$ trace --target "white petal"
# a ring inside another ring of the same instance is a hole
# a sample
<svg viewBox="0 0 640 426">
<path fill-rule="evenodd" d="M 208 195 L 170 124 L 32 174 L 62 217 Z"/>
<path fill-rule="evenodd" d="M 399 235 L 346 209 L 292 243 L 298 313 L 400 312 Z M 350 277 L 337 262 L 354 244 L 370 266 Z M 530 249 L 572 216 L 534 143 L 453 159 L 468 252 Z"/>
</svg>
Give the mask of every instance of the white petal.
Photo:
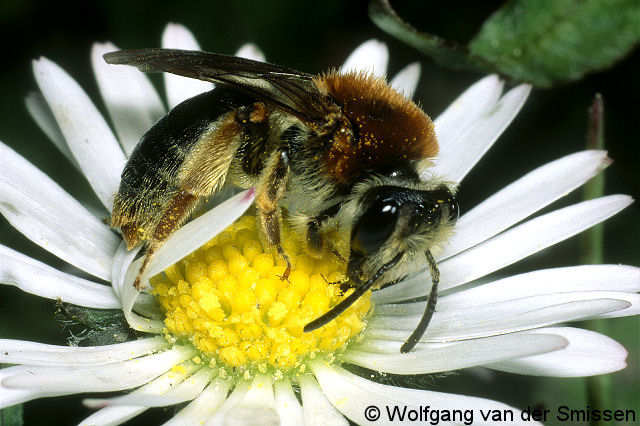
<svg viewBox="0 0 640 426">
<path fill-rule="evenodd" d="M 537 217 L 505 232 L 452 258 L 440 269 L 444 282 L 440 282 L 442 290 L 471 281 L 510 264 L 570 237 L 603 221 L 619 212 L 634 201 L 629 197 L 622 195 L 613 195 L 586 201 Z M 454 272 L 454 268 L 463 268 Z"/>
<path fill-rule="evenodd" d="M 254 379 L 244 395 L 233 408 L 229 409 L 225 417 L 225 424 L 234 425 L 251 425 L 262 426 L 273 425 L 275 426 L 280 425 L 280 417 L 276 409 L 271 375 L 258 374 Z"/>
<path fill-rule="evenodd" d="M 551 325 L 563 322 L 582 320 L 602 314 L 621 310 L 633 315 L 638 313 L 639 295 L 620 292 L 592 291 L 590 292 L 574 292 L 535 296 L 469 307 L 460 305 L 452 309 L 438 309 L 423 337 L 424 341 L 443 342 L 477 338 L 508 333 Z M 404 340 L 415 329 L 421 318 L 425 302 L 404 305 L 384 306 L 376 312 L 369 322 L 367 335 L 372 337 Z M 406 333 L 392 333 L 393 330 L 400 330 Z"/>
<path fill-rule="evenodd" d="M 621 309 L 617 310 L 613 310 L 609 312 L 605 312 L 587 317 L 586 319 L 615 318 L 640 315 L 640 294 L 626 294 L 625 300 L 629 305 L 628 307 Z M 621 296 L 619 300 L 623 300 Z"/>
<path fill-rule="evenodd" d="M 455 145 L 461 134 L 465 133 L 474 123 L 487 114 L 493 109 L 500 98 L 504 84 L 496 75 L 489 75 L 471 86 L 449 105 L 447 109 L 434 120 L 434 124 L 437 132 L 440 147 L 448 149 L 448 145 Z"/>
<path fill-rule="evenodd" d="M 303 409 L 304 425 L 308 426 L 341 425 L 348 425 L 347 421 L 334 407 L 324 394 L 315 378 L 309 375 L 301 375 L 298 380 L 301 389 L 302 405 Z"/>
<path fill-rule="evenodd" d="M 113 198 L 118 189 L 120 181 L 120 175 L 126 160 L 124 154 L 119 146 L 117 141 L 104 119 L 81 87 L 59 66 L 45 58 L 33 62 L 34 75 L 42 93 L 52 111 L 69 147 L 90 184 L 98 197 L 107 208 L 111 210 Z"/>
<path fill-rule="evenodd" d="M 149 407 L 127 406 L 110 406 L 97 411 L 79 423 L 80 426 L 91 426 L 95 425 L 106 426 L 112 426 L 119 425 L 133 418 L 147 410 Z"/>
<path fill-rule="evenodd" d="M 120 301 L 124 299 L 123 293 L 123 289 L 126 282 L 127 272 L 132 262 L 135 258 L 141 247 L 135 247 L 129 251 L 126 246 L 126 242 L 123 240 L 114 257 L 112 273 L 112 286 Z M 145 293 L 138 293 L 134 305 L 130 307 L 136 312 L 144 316 L 140 320 L 146 324 L 150 324 L 149 318 L 164 319 L 165 314 L 159 306 L 157 301 L 153 295 Z M 125 317 L 129 312 L 125 308 Z M 131 282 L 128 283 L 131 287 Z"/>
<path fill-rule="evenodd" d="M 523 105 L 529 94 L 531 86 L 521 85 L 509 91 L 488 111 L 484 111 L 476 120 L 462 119 L 457 123 L 459 128 L 455 128 L 455 123 L 451 123 L 454 128 L 442 130 L 442 121 L 436 121 L 436 131 L 440 146 L 440 151 L 434 168 L 428 170 L 424 177 L 431 173 L 454 182 L 460 182 L 468 172 L 480 159 L 493 144 L 515 117 Z M 478 102 L 486 105 L 487 103 L 477 99 L 473 100 L 467 98 L 466 93 L 462 97 L 466 101 L 461 109 L 466 108 L 466 102 Z M 450 117 L 447 110 L 443 115 Z M 473 112 L 478 111 L 472 107 Z"/>
<path fill-rule="evenodd" d="M 152 406 L 150 405 L 140 404 L 138 405 L 110 405 L 106 406 L 83 421 L 80 425 L 117 425 L 140 414 Z M 121 398 L 128 398 L 132 401 L 142 395 L 148 396 L 153 395 L 160 397 L 172 391 L 174 385 L 180 386 L 187 374 L 169 371 L 136 390 L 128 394 Z M 85 405 L 91 407 L 96 407 L 99 400 L 83 400 Z M 106 403 L 119 400 L 120 398 L 114 398 L 110 400 L 100 400 Z"/>
<path fill-rule="evenodd" d="M 304 421 L 302 408 L 293 391 L 291 384 L 288 380 L 275 381 L 274 386 L 275 400 L 276 408 L 280 417 L 281 426 L 297 426 L 305 423 Z"/>
<path fill-rule="evenodd" d="M 35 399 L 41 396 L 55 396 L 53 395 L 41 395 L 36 389 L 15 389 L 4 386 L 3 382 L 6 378 L 16 374 L 23 374 L 28 372 L 30 367 L 28 366 L 12 366 L 14 367 L 0 368 L 0 409 Z"/>
<path fill-rule="evenodd" d="M 187 378 L 178 385 L 168 390 L 164 398 L 157 400 L 150 399 L 150 402 L 153 402 L 155 406 L 172 405 L 187 401 L 191 401 L 201 393 L 207 385 L 208 386 L 214 373 L 210 368 L 205 367 L 200 369 L 194 374 Z"/>
<path fill-rule="evenodd" d="M 131 251 L 127 250 L 127 245 L 125 241 L 122 241 L 114 256 L 112 272 L 112 287 L 119 300 L 124 300 L 123 294 L 126 281 L 127 273 L 131 264 L 142 247 L 134 247 Z M 134 305 L 128 306 L 137 313 L 143 314 L 144 318 L 137 317 L 143 324 L 157 324 L 158 322 L 149 322 L 148 318 L 164 318 L 164 314 L 159 307 L 155 297 L 149 294 L 144 293 L 140 293 L 136 296 Z M 131 313 L 126 307 L 124 310 L 126 316 Z"/>
<path fill-rule="evenodd" d="M 95 43 L 92 48 L 91 57 L 93 69 L 101 94 L 111 118 L 120 143 L 128 157 L 139 141 L 141 137 L 166 111 L 159 96 L 146 75 L 133 67 L 127 66 L 116 66 L 107 64 L 103 58 L 104 53 L 120 50 L 113 43 Z"/>
<path fill-rule="evenodd" d="M 113 259 L 113 264 L 111 274 L 111 281 L 113 290 L 116 295 L 121 298 L 125 280 L 126 272 L 140 250 L 140 247 L 135 247 L 131 250 L 127 250 L 127 245 L 126 241 L 122 240 L 115 253 Z"/>
<path fill-rule="evenodd" d="M 114 257 L 114 261 L 112 273 L 112 286 L 115 292 L 121 300 L 123 312 L 128 323 L 131 327 L 137 330 L 149 333 L 158 334 L 162 333 L 164 326 L 164 322 L 160 320 L 161 316 L 154 320 L 148 318 L 155 316 L 150 313 L 156 305 L 153 296 L 139 292 L 133 288 L 133 281 L 137 272 L 129 267 L 140 249 L 140 247 L 136 247 L 130 251 L 127 250 L 126 243 L 122 241 Z M 135 306 L 137 312 L 141 312 L 150 315 L 140 316 L 133 312 Z"/>
<path fill-rule="evenodd" d="M 123 406 L 160 407 L 164 407 L 192 400 L 206 387 L 212 374 L 211 370 L 197 365 L 191 362 L 186 362 L 167 372 L 131 393 L 116 397 L 100 399 L 88 398 L 83 400 L 83 404 L 90 408 L 101 408 L 118 405 Z"/>
<path fill-rule="evenodd" d="M 236 52 L 235 56 L 253 60 L 261 62 L 265 62 L 265 56 L 261 49 L 256 45 L 252 43 L 246 43 Z"/>
<path fill-rule="evenodd" d="M 570 237 L 614 215 L 633 202 L 630 197 L 622 195 L 613 195 L 583 202 L 540 216 L 504 232 L 484 242 L 439 263 L 441 290 L 452 288 L 479 278 Z M 391 286 L 374 293 L 374 302 L 385 303 L 409 299 L 425 295 L 430 285 L 430 277 L 423 272 L 404 282 Z"/>
<path fill-rule="evenodd" d="M 0 244 L 0 284 L 13 285 L 26 292 L 54 300 L 58 300 L 80 306 L 102 309 L 119 309 L 122 305 L 109 286 L 89 281 L 57 270 L 45 264 L 23 255 Z"/>
<path fill-rule="evenodd" d="M 2 382 L 3 387 L 19 389 L 32 389 L 38 392 L 40 396 L 70 394 L 85 392 L 105 392 L 122 390 L 134 388 L 147 383 L 178 364 L 193 356 L 195 352 L 193 348 L 183 346 L 167 350 L 159 353 L 128 361 L 96 366 L 57 367 L 41 366 L 30 366 L 26 371 L 5 377 Z"/>
<path fill-rule="evenodd" d="M 238 194 L 206 213 L 185 225 L 172 234 L 167 240 L 156 252 L 147 269 L 147 276 L 153 276 L 180 260 L 200 247 L 229 226 L 241 216 L 252 205 L 255 194 L 255 189 L 250 189 Z M 133 263 L 132 268 L 139 269 L 139 260 Z"/>
<path fill-rule="evenodd" d="M 583 151 L 565 157 L 547 164 L 537 169 L 504 188 L 464 215 L 457 221 L 455 233 L 445 248 L 445 252 L 438 257 L 442 259 L 464 250 L 497 234 L 577 188 L 607 167 L 611 162 L 604 151 Z"/>
<path fill-rule="evenodd" d="M 421 72 L 421 66 L 417 61 L 408 65 L 398 72 L 391 81 L 390 85 L 410 99 L 412 98 L 418 84 Z"/>
<path fill-rule="evenodd" d="M 354 50 L 346 60 L 341 68 L 341 72 L 358 71 L 365 71 L 377 76 L 382 76 L 386 75 L 389 54 L 386 44 L 377 40 L 373 39 L 363 43 Z"/>
<path fill-rule="evenodd" d="M 358 349 L 359 345 L 355 345 L 343 354 L 344 361 L 377 371 L 400 374 L 419 374 L 449 371 L 550 352 L 567 347 L 568 341 L 560 336 L 552 334 L 535 334 L 514 333 L 505 335 L 443 344 L 439 343 L 419 343 L 413 351 L 408 353 L 400 353 L 401 342 L 376 342 L 372 345 L 367 345 L 368 336 L 362 346 L 363 350 Z M 376 343 L 384 352 L 370 352 L 376 348 Z"/>
<path fill-rule="evenodd" d="M 571 267 L 547 269 L 511 276 L 489 283 L 478 286 L 439 298 L 437 307 L 438 311 L 463 307 L 467 308 L 492 303 L 540 295 L 548 295 L 571 292 L 584 291 L 612 291 L 632 293 L 640 292 L 640 268 L 626 265 L 583 265 Z M 385 306 L 379 308 L 385 310 Z"/>
<path fill-rule="evenodd" d="M 226 416 L 244 397 L 248 391 L 249 386 L 248 382 L 243 381 L 237 384 L 232 392 L 215 412 L 204 424 L 213 426 L 231 424 L 226 422 Z"/>
<path fill-rule="evenodd" d="M 154 295 L 150 294 L 146 292 L 141 292 L 136 299 L 135 303 L 133 307 L 133 311 L 147 319 L 147 321 L 152 320 L 164 320 L 166 314 L 160 306 Z"/>
<path fill-rule="evenodd" d="M 226 400 L 228 392 L 231 386 L 231 380 L 225 380 L 216 378 L 202 391 L 198 397 L 181 410 L 170 420 L 165 425 L 200 425 L 205 423 L 222 404 Z"/>
<path fill-rule="evenodd" d="M 521 420 L 521 411 L 495 401 L 473 397 L 414 389 L 396 387 L 373 382 L 348 372 L 342 368 L 331 366 L 319 360 L 312 363 L 312 369 L 318 380 L 323 391 L 335 407 L 356 424 L 388 424 L 400 421 L 398 417 L 390 418 L 389 414 L 394 414 L 394 406 L 401 410 L 416 410 L 417 414 L 424 413 L 423 419 L 424 423 L 434 418 L 435 410 L 439 410 L 439 424 L 498 424 L 491 420 L 491 415 L 512 412 L 513 416 L 513 422 L 506 419 L 505 423 L 533 425 L 540 423 Z M 371 405 L 379 409 L 380 419 L 374 423 L 369 422 L 365 416 L 365 412 L 372 413 Z M 443 422 L 444 411 L 448 412 L 450 416 L 454 416 L 454 410 L 459 411 L 458 417 L 451 417 L 452 422 Z M 489 416 L 487 420 L 483 420 L 483 415 Z M 424 412 L 425 408 L 433 412 Z"/>
<path fill-rule="evenodd" d="M 203 92 L 211 90 L 214 87 L 212 83 L 207 82 L 175 75 L 168 73 L 163 74 L 165 84 L 166 92 L 169 108 L 172 108 L 183 101 Z M 191 32 L 185 27 L 179 24 L 169 23 L 165 29 L 162 36 L 162 48 L 174 48 L 186 50 L 200 50 L 200 46 Z"/>
<path fill-rule="evenodd" d="M 23 388 L 25 389 L 16 388 L 6 385 L 5 381 L 17 375 L 28 375 L 35 367 L 27 365 L 19 365 L 0 369 L 0 409 L 17 404 L 40 398 L 47 397 L 58 396 L 66 394 L 64 391 L 59 391 L 47 389 L 41 389 L 37 387 Z"/>
<path fill-rule="evenodd" d="M 43 366 L 57 366 L 98 365 L 118 362 L 140 357 L 165 349 L 171 346 L 163 337 L 153 337 L 155 338 L 142 339 L 123 343 L 104 346 L 84 347 L 57 346 L 34 342 L 16 340 L 0 339 L 0 362 L 14 364 L 25 364 Z"/>
<path fill-rule="evenodd" d="M 42 95 L 37 92 L 31 92 L 25 99 L 25 103 L 28 111 L 34 120 L 41 129 L 65 157 L 80 171 L 80 167 L 74 157 L 66 142 L 49 106 Z"/>
<path fill-rule="evenodd" d="M 123 306 L 123 312 L 130 327 L 136 330 L 153 334 L 162 334 L 165 326 L 164 321 L 160 319 L 152 320 L 143 316 L 138 315 L 133 312 L 133 307 L 137 305 L 137 299 L 140 297 L 145 297 L 145 294 L 138 292 L 133 286 L 133 282 L 137 274 L 136 270 L 129 269 L 125 280 L 126 284 L 122 291 L 121 298 Z"/>
<path fill-rule="evenodd" d="M 28 238 L 50 252 L 78 268 L 102 279 L 110 280 L 112 258 L 120 239 L 110 231 L 107 226 L 90 213 L 79 203 L 42 172 L 4 144 L 0 143 L 0 210 L 10 223 Z"/>
<path fill-rule="evenodd" d="M 565 348 L 544 354 L 490 364 L 485 366 L 493 369 L 521 374 L 561 377 L 580 377 L 611 373 L 625 368 L 627 352 L 624 347 L 614 340 L 604 335 L 592 331 L 575 328 L 562 327 L 564 328 L 547 328 L 539 330 L 532 330 L 526 333 L 535 334 L 557 334 L 568 340 L 570 344 Z"/>
<path fill-rule="evenodd" d="M 162 35 L 162 48 L 173 48 L 187 50 L 200 50 L 200 46 L 191 31 L 181 24 L 173 23 L 169 23 L 165 28 Z"/>
<path fill-rule="evenodd" d="M 214 371 L 206 367 L 200 369 L 194 374 L 187 378 L 178 385 L 169 389 L 165 395 L 166 399 L 162 398 L 158 400 L 151 399 L 150 402 L 153 402 L 155 406 L 172 405 L 187 401 L 190 401 L 199 395 L 210 382 Z"/>
</svg>

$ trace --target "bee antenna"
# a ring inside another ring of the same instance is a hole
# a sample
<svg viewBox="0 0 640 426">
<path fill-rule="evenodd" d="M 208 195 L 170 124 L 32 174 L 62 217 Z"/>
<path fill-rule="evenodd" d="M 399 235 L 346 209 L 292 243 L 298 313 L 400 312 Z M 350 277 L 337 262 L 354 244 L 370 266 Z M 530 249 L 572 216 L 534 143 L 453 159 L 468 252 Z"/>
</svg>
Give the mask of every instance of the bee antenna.
<svg viewBox="0 0 640 426">
<path fill-rule="evenodd" d="M 311 332 L 325 325 L 330 322 L 341 314 L 367 291 L 371 288 L 376 281 L 388 270 L 397 264 L 404 254 L 403 252 L 399 252 L 392 260 L 385 264 L 368 280 L 357 287 L 355 291 L 323 315 L 307 324 L 304 328 L 304 332 Z"/>
<path fill-rule="evenodd" d="M 423 315 L 416 328 L 407 340 L 405 341 L 400 350 L 401 353 L 406 353 L 412 350 L 423 335 L 426 330 L 435 310 L 437 299 L 437 292 L 439 281 L 439 269 L 429 249 L 425 254 L 429 265 L 432 281 L 432 286 L 427 301 Z"/>
</svg>

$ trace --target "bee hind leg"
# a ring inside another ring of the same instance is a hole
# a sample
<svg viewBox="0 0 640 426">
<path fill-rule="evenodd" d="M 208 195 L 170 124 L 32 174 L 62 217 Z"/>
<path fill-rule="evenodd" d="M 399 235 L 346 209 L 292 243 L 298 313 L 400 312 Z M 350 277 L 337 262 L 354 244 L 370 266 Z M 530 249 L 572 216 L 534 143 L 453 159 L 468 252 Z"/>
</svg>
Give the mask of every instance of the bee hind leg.
<svg viewBox="0 0 640 426">
<path fill-rule="evenodd" d="M 174 231 L 180 227 L 189 216 L 199 201 L 199 197 L 184 190 L 180 190 L 175 196 L 160 218 L 151 237 L 143 262 L 134 281 L 134 288 L 138 291 L 142 289 L 141 280 L 143 274 L 156 251 Z"/>
<path fill-rule="evenodd" d="M 137 291 L 141 291 L 143 288 L 141 282 L 142 276 L 147 267 L 149 262 L 153 256 L 155 249 L 153 241 L 145 253 L 144 257 L 143 262 L 134 281 L 133 286 Z"/>
</svg>

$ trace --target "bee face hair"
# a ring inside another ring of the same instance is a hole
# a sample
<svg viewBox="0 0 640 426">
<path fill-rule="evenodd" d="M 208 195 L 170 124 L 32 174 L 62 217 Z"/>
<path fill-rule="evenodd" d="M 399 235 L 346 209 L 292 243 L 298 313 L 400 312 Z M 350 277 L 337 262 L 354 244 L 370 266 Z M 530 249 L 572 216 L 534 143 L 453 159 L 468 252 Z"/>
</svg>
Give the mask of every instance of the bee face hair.
<svg viewBox="0 0 640 426">
<path fill-rule="evenodd" d="M 358 207 L 351 231 L 351 250 L 349 256 L 348 275 L 353 279 L 364 278 L 374 275 L 380 267 L 395 258 L 400 253 L 404 254 L 399 258 L 396 266 L 388 271 L 373 288 L 377 288 L 385 283 L 401 277 L 406 274 L 410 265 L 419 262 L 424 262 L 424 253 L 433 248 L 446 239 L 452 231 L 454 223 L 458 216 L 458 205 L 454 195 L 446 184 L 430 182 L 415 185 L 412 189 L 404 181 L 402 185 L 372 185 L 362 192 L 357 203 Z"/>
</svg>

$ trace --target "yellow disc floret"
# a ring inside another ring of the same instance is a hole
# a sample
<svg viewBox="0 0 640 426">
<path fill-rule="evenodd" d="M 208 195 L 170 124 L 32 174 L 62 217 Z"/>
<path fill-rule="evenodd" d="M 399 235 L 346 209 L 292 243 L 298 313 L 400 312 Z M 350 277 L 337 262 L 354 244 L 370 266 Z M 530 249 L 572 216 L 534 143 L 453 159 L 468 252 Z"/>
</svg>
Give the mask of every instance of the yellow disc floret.
<svg viewBox="0 0 640 426">
<path fill-rule="evenodd" d="M 287 280 L 281 279 L 286 266 L 283 258 L 276 253 L 265 251 L 260 243 L 254 216 L 247 214 L 204 246 L 151 280 L 155 295 L 166 314 L 165 321 L 167 336 L 172 339 L 188 339 L 212 365 L 231 367 L 254 367 L 262 371 L 271 366 L 279 370 L 289 370 L 304 365 L 304 360 L 321 352 L 333 353 L 342 349 L 348 341 L 361 332 L 371 305 L 368 293 L 330 323 L 310 333 L 303 333 L 304 326 L 326 312 L 354 290 L 342 293 L 341 284 L 347 283 L 344 263 L 333 259 L 313 259 L 288 238 L 288 230 L 284 230 L 284 249 L 293 267 Z"/>
</svg>

